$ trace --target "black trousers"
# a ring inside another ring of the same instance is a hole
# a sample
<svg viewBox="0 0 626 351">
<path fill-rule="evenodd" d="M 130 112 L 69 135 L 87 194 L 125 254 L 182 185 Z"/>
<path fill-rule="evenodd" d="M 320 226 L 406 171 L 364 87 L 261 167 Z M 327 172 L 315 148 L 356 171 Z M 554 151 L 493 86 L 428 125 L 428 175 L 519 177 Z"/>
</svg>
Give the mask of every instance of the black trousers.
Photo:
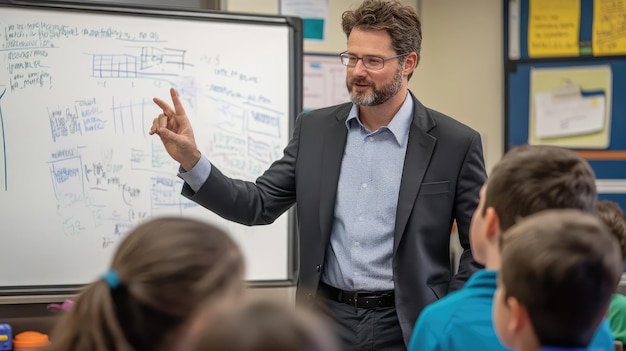
<svg viewBox="0 0 626 351">
<path fill-rule="evenodd" d="M 331 329 L 335 332 L 343 351 L 376 351 L 380 350 L 389 351 L 406 351 L 407 347 L 404 343 L 402 333 L 394 307 L 373 309 L 357 308 L 353 306 L 333 300 L 327 298 L 319 294 L 316 303 L 317 307 L 324 316 L 331 320 L 333 324 Z"/>
</svg>

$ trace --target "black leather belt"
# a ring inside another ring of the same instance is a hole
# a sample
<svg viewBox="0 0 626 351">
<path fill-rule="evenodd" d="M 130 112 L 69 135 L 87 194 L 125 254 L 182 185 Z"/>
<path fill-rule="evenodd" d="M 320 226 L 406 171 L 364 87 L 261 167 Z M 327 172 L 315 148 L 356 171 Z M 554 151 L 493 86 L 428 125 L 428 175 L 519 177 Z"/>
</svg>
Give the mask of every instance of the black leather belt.
<svg viewBox="0 0 626 351">
<path fill-rule="evenodd" d="M 362 291 L 345 291 L 328 285 L 324 283 L 320 282 L 319 289 L 322 294 L 329 299 L 350 305 L 359 308 L 371 309 L 380 308 L 387 308 L 395 306 L 394 292 L 393 290 L 376 292 Z"/>
</svg>

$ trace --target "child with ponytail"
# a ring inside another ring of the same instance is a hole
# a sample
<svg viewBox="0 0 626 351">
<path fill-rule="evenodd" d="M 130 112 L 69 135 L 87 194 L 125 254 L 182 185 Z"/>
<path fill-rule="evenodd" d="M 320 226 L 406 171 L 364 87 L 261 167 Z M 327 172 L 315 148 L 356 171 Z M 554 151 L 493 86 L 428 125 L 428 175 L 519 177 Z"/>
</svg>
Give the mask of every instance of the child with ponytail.
<svg viewBox="0 0 626 351">
<path fill-rule="evenodd" d="M 166 217 L 154 219 L 139 225 L 120 243 L 113 258 L 110 269 L 99 279 L 89 285 L 80 293 L 73 306 L 59 322 L 51 335 L 50 351 L 150 351 L 171 350 L 176 348 L 186 324 L 201 304 L 234 305 L 243 291 L 244 260 L 238 246 L 226 233 L 207 223 L 185 218 Z"/>
</svg>

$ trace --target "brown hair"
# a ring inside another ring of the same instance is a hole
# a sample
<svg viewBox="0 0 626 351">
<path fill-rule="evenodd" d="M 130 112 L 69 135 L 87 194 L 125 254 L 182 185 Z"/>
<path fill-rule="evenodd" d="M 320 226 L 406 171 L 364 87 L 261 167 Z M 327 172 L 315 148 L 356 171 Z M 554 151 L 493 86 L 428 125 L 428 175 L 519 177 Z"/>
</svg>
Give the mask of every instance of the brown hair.
<svg viewBox="0 0 626 351">
<path fill-rule="evenodd" d="M 487 183 L 485 205 L 483 209 L 483 215 L 487 208 L 493 207 L 499 219 L 500 229 L 504 231 L 512 226 L 520 219 L 540 211 L 548 209 L 571 208 L 590 212 L 594 211 L 597 196 L 594 173 L 586 160 L 573 151 L 561 147 L 540 145 L 532 146 L 526 145 L 511 149 L 497 164 L 493 169 Z"/>
<path fill-rule="evenodd" d="M 243 290 L 244 264 L 242 254 L 233 240 L 223 231 L 206 223 L 184 218 L 168 217 L 150 220 L 136 227 L 121 243 L 117 249 L 111 264 L 111 271 L 119 277 L 119 285 L 111 285 L 101 278 L 85 288 L 67 314 L 59 323 L 52 334 L 50 350 L 59 351 L 137 351 L 167 350 L 175 333 L 195 311 L 196 307 L 208 299 Z"/>
<path fill-rule="evenodd" d="M 622 210 L 617 203 L 607 200 L 597 201 L 596 210 L 597 214 L 617 240 L 619 242 L 623 260 L 626 260 L 626 219 Z"/>
<path fill-rule="evenodd" d="M 536 335 L 541 344 L 566 347 L 586 347 L 592 338 L 607 309 L 610 299 L 616 288 L 621 275 L 623 262 L 614 238 L 596 215 L 571 210 L 549 210 L 530 216 L 502 234 L 502 267 L 500 272 L 505 291 L 505 302 L 508 297 L 515 297 L 527 310 Z"/>
<path fill-rule="evenodd" d="M 192 351 L 339 351 L 333 334 L 322 323 L 320 317 L 311 310 L 295 309 L 265 301 L 254 301 L 220 318 L 218 323 L 206 323 Z"/>
<path fill-rule="evenodd" d="M 364 0 L 358 8 L 352 11 L 345 11 L 342 16 L 342 28 L 348 38 L 353 28 L 357 28 L 361 30 L 385 30 L 390 35 L 392 42 L 392 46 L 397 54 L 401 54 L 413 52 L 417 53 L 417 64 L 420 58 L 422 36 L 421 29 L 421 23 L 417 14 L 413 8 L 404 5 L 396 0 Z M 404 57 L 398 58 L 402 64 Z M 412 74 L 407 77 L 410 79 Z"/>
</svg>

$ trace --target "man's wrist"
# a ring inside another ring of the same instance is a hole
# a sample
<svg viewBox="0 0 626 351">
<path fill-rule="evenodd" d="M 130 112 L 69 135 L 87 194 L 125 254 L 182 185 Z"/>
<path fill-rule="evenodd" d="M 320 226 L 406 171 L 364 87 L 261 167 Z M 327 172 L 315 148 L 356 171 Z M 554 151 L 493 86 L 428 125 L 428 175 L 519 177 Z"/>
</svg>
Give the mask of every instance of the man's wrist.
<svg viewBox="0 0 626 351">
<path fill-rule="evenodd" d="M 202 155 L 200 151 L 196 149 L 196 150 L 189 155 L 184 161 L 185 162 L 181 162 L 181 166 L 184 170 L 188 172 L 189 171 L 198 163 Z"/>
</svg>

